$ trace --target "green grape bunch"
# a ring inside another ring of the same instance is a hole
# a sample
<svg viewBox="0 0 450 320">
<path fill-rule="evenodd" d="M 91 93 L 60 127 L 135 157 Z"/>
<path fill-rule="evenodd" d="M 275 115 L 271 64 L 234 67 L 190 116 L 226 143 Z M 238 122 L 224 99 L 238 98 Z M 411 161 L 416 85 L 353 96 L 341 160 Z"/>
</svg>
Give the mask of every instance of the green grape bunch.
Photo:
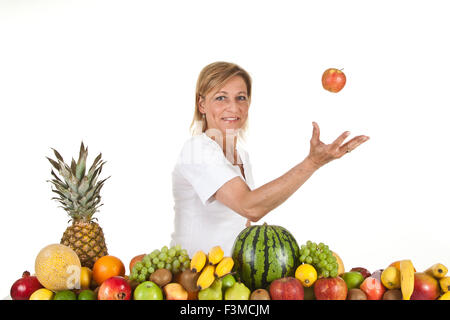
<svg viewBox="0 0 450 320">
<path fill-rule="evenodd" d="M 170 270 L 173 274 L 184 271 L 190 267 L 190 259 L 186 249 L 182 249 L 180 245 L 176 245 L 169 248 L 167 246 L 163 246 L 160 250 L 156 249 L 149 254 L 145 255 L 142 260 L 135 263 L 130 274 L 130 279 L 141 283 L 148 280 L 151 274 L 157 270 L 164 268 Z"/>
<path fill-rule="evenodd" d="M 305 244 L 300 247 L 300 263 L 306 263 L 311 264 L 317 271 L 318 275 L 325 278 L 330 277 L 338 277 L 338 270 L 339 266 L 336 258 L 331 251 L 328 246 L 321 242 L 322 243 L 317 244 L 308 240 Z"/>
</svg>

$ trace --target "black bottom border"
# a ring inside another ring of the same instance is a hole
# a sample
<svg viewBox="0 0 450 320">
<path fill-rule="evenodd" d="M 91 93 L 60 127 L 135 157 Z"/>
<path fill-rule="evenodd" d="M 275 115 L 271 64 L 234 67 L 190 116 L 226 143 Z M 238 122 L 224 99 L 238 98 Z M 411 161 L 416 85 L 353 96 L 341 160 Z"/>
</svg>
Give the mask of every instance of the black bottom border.
<svg viewBox="0 0 450 320">
<path fill-rule="evenodd" d="M 305 316 L 312 316 L 320 319 L 324 316 L 342 316 L 346 318 L 366 318 L 379 316 L 385 318 L 398 317 L 403 318 L 407 315 L 420 316 L 424 311 L 428 318 L 433 315 L 443 315 L 447 318 L 450 311 L 450 301 L 345 301 L 271 301 L 0 301 L 0 307 L 4 314 L 10 310 L 13 316 L 43 315 L 63 319 L 67 316 L 86 316 L 90 319 L 95 317 L 104 318 L 105 313 L 113 313 L 115 319 L 122 317 L 128 320 L 133 314 L 150 318 L 156 317 L 166 319 L 260 319 L 301 318 Z"/>
</svg>

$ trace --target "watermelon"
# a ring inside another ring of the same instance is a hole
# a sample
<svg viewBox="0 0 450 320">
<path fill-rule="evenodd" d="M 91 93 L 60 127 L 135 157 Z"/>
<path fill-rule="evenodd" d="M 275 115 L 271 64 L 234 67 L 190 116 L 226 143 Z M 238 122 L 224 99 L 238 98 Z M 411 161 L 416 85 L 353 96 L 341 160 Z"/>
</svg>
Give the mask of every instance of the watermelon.
<svg viewBox="0 0 450 320">
<path fill-rule="evenodd" d="M 297 242 L 290 232 L 280 226 L 268 225 L 265 223 L 262 225 L 254 225 L 246 228 L 238 235 L 234 243 L 232 251 L 232 257 L 235 263 L 234 270 L 239 278 L 246 286 L 252 290 L 262 288 L 266 289 L 269 284 L 274 280 L 285 277 L 294 276 L 296 269 L 300 263 L 299 260 L 300 256 L 299 249 Z"/>
</svg>

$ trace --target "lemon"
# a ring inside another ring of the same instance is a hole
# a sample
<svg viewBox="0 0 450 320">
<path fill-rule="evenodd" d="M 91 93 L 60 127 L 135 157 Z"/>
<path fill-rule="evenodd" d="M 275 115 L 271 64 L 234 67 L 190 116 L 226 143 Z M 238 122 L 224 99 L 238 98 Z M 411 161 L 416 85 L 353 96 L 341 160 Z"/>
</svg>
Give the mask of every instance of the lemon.
<svg viewBox="0 0 450 320">
<path fill-rule="evenodd" d="M 42 288 L 37 290 L 30 296 L 29 300 L 52 300 L 54 295 L 54 294 L 51 290 L 44 288 Z"/>
<path fill-rule="evenodd" d="M 82 267 L 81 270 L 80 279 L 80 283 L 81 289 L 89 289 L 92 279 L 92 270 L 87 267 Z"/>
<path fill-rule="evenodd" d="M 400 276 L 400 272 L 396 267 L 392 266 L 390 266 L 383 271 L 381 275 L 381 281 L 384 286 L 388 289 L 398 289 L 401 287 Z"/>
<path fill-rule="evenodd" d="M 308 264 L 301 264 L 296 270 L 295 274 L 295 278 L 299 280 L 302 284 L 303 286 L 308 287 L 312 286 L 317 279 L 317 272 L 315 268 L 312 265 Z"/>
</svg>

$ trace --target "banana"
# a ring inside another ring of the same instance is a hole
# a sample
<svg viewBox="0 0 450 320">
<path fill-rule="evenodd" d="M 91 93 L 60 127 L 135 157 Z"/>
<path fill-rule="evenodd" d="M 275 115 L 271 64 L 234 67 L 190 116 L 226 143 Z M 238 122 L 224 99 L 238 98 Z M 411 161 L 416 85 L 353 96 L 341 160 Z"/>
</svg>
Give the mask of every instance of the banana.
<svg viewBox="0 0 450 320">
<path fill-rule="evenodd" d="M 196 252 L 192 258 L 190 264 L 190 269 L 194 272 L 199 272 L 202 270 L 206 263 L 206 254 L 202 251 L 200 250 Z"/>
<path fill-rule="evenodd" d="M 403 298 L 403 300 L 410 300 L 410 298 L 413 292 L 414 288 L 414 267 L 411 260 L 403 260 L 401 261 L 400 262 L 400 268 L 401 286 L 401 290 Z"/>
<path fill-rule="evenodd" d="M 445 277 L 448 271 L 447 267 L 442 264 L 438 263 L 437 263 L 433 265 L 426 270 L 425 271 L 428 275 L 432 276 L 437 279 L 440 279 Z"/>
<path fill-rule="evenodd" d="M 215 269 L 215 275 L 220 278 L 221 277 L 231 272 L 232 269 L 234 265 L 234 262 L 232 258 L 230 257 L 224 257 L 218 264 Z"/>
<path fill-rule="evenodd" d="M 441 288 L 444 293 L 450 292 L 450 277 L 447 276 L 439 280 L 439 283 Z"/>
<path fill-rule="evenodd" d="M 441 296 L 437 299 L 439 300 L 450 300 L 450 292 L 447 292 L 445 293 Z"/>
<path fill-rule="evenodd" d="M 215 266 L 211 265 L 207 265 L 203 270 L 200 275 L 197 281 L 197 287 L 201 290 L 205 289 L 211 286 L 215 279 L 214 270 L 215 272 Z"/>
<path fill-rule="evenodd" d="M 224 252 L 220 246 L 216 246 L 210 249 L 208 256 L 209 262 L 209 264 L 214 265 L 220 262 L 222 259 L 224 255 Z"/>
</svg>

